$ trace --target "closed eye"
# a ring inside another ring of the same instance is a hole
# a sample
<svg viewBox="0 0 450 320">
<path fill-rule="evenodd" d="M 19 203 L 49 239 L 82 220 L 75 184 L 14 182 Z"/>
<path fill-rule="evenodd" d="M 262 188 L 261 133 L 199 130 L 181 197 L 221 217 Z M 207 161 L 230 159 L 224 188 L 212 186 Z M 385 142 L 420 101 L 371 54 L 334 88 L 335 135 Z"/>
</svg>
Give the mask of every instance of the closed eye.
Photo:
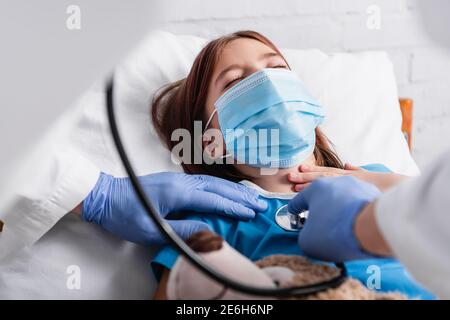
<svg viewBox="0 0 450 320">
<path fill-rule="evenodd" d="M 228 82 L 227 83 L 224 88 L 225 90 L 227 89 L 238 81 L 244 79 L 244 77 L 240 77 L 236 78 Z"/>
<path fill-rule="evenodd" d="M 287 69 L 288 67 L 288 66 L 283 64 L 284 65 L 277 65 L 270 68 L 274 68 Z"/>
<path fill-rule="evenodd" d="M 226 90 L 230 87 L 235 84 L 239 81 L 245 78 L 246 77 L 240 76 L 242 77 L 237 77 L 226 83 L 225 87 L 224 85 L 224 90 Z M 268 68 L 281 69 L 288 69 L 288 66 L 285 64 L 278 64 L 280 65 L 271 66 Z"/>
</svg>

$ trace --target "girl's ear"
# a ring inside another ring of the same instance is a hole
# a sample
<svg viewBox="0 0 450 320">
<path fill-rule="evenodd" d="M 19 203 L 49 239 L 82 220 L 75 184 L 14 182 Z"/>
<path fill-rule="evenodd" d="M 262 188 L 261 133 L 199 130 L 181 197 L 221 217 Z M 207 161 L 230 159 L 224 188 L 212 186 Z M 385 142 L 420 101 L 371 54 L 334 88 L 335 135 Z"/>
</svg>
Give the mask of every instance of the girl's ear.
<svg viewBox="0 0 450 320">
<path fill-rule="evenodd" d="M 216 160 L 220 158 L 226 154 L 223 137 L 221 131 L 218 129 L 209 129 L 204 132 L 202 139 L 202 144 L 203 154 L 207 157 L 212 160 Z"/>
</svg>

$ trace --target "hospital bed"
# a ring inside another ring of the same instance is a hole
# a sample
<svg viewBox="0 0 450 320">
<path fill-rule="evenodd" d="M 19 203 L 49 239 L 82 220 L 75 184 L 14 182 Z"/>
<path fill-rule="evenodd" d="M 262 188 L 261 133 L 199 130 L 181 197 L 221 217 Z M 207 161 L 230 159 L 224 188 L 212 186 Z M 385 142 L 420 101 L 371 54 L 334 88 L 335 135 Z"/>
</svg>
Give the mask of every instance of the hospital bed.
<svg viewBox="0 0 450 320">
<path fill-rule="evenodd" d="M 316 49 L 307 50 L 281 49 L 293 69 L 297 72 L 311 92 L 324 106 L 327 117 L 321 128 L 330 139 L 343 161 L 358 165 L 380 162 L 399 174 L 417 175 L 419 170 L 410 153 L 412 142 L 412 114 L 413 100 L 399 98 L 392 64 L 385 52 L 338 53 L 328 54 Z M 181 171 L 181 167 L 170 160 L 170 154 L 162 144 L 151 126 L 149 106 L 154 93 L 164 85 L 186 76 L 196 55 L 207 40 L 198 37 L 174 34 L 158 31 L 150 34 L 115 70 L 115 90 L 116 114 L 123 141 L 138 175 L 164 171 Z M 39 254 L 39 248 L 45 248 L 44 244 L 61 245 L 55 240 L 58 234 L 69 234 L 85 244 L 88 249 L 93 242 L 102 248 L 102 256 L 89 256 L 90 252 L 74 252 L 61 248 L 61 261 L 90 261 L 90 267 L 104 266 L 106 260 L 110 268 L 102 270 L 105 276 L 95 282 L 85 281 L 83 289 L 93 298 L 105 295 L 102 283 L 114 279 L 139 288 L 134 295 L 126 298 L 145 296 L 151 297 L 156 284 L 148 275 L 150 270 L 149 262 L 152 254 L 149 249 L 122 242 L 118 239 L 101 240 L 111 235 L 104 234 L 99 238 L 96 226 L 79 221 L 71 215 L 67 215 L 36 244 L 35 251 Z M 62 143 L 78 145 L 90 151 L 85 155 L 103 171 L 116 176 L 126 175 L 117 156 L 105 113 L 104 82 L 103 78 L 79 98 L 65 116 L 69 118 L 82 117 L 84 121 L 94 124 L 69 134 Z M 115 247 L 110 245 L 111 240 L 116 246 L 126 247 L 131 257 L 127 265 L 115 265 Z M 30 270 L 29 277 L 43 284 L 39 288 L 45 288 L 45 279 L 41 279 L 40 270 Z M 68 291 L 63 288 L 64 298 L 79 298 L 76 290 Z M 58 270 L 60 266 L 54 265 L 55 273 L 65 279 L 65 273 Z M 57 128 L 46 133 L 59 139 Z M 51 296 L 52 292 L 43 290 L 38 296 Z M 108 293 L 108 296 L 120 297 L 120 293 Z M 143 283 L 142 273 L 148 281 Z M 65 285 L 65 280 L 61 280 L 61 286 Z"/>
</svg>

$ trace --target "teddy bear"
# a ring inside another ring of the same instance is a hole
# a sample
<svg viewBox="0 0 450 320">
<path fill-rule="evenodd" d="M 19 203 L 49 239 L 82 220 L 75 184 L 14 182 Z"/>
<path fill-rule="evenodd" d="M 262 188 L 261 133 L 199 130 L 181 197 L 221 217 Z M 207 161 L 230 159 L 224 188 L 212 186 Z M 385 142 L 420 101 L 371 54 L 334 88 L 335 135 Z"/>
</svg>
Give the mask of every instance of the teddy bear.
<svg viewBox="0 0 450 320">
<path fill-rule="evenodd" d="M 257 261 L 253 262 L 238 252 L 219 236 L 209 231 L 202 231 L 193 235 L 187 240 L 187 244 L 204 259 L 206 263 L 230 278 L 248 285 L 265 288 L 282 288 L 308 285 L 329 280 L 336 277 L 339 273 L 339 269 L 333 266 L 321 264 L 317 264 L 302 256 L 277 254 L 266 257 Z M 166 294 L 168 299 L 197 299 L 204 300 L 213 299 L 234 300 L 257 299 L 289 299 L 312 300 L 403 300 L 407 297 L 397 292 L 380 293 L 367 289 L 362 283 L 355 279 L 349 277 L 336 287 L 325 290 L 317 293 L 304 296 L 278 297 L 265 297 L 249 295 L 226 287 L 212 279 L 192 265 L 184 256 L 180 256 L 171 270 L 168 281 Z"/>
</svg>

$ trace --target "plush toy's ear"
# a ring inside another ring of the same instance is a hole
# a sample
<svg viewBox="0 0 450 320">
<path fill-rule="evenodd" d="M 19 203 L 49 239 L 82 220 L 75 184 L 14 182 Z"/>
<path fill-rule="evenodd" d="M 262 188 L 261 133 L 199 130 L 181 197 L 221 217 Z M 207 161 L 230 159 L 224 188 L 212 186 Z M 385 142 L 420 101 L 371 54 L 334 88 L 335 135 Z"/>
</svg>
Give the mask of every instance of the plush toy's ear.
<svg viewBox="0 0 450 320">
<path fill-rule="evenodd" d="M 197 234 L 187 242 L 212 268 L 235 280 L 245 284 L 267 288 L 275 288 L 275 285 L 271 278 L 252 262 L 229 245 L 221 238 L 209 232 L 203 232 Z M 243 294 L 226 288 L 221 284 L 213 280 L 193 266 L 181 255 L 176 262 L 170 273 L 167 286 L 167 299 L 230 299 L 234 300 L 247 299 L 260 299 L 262 298 Z"/>
<path fill-rule="evenodd" d="M 186 240 L 186 244 L 197 253 L 205 253 L 215 251 L 221 249 L 224 241 L 222 237 L 210 231 L 201 231 L 192 235 Z"/>
</svg>

